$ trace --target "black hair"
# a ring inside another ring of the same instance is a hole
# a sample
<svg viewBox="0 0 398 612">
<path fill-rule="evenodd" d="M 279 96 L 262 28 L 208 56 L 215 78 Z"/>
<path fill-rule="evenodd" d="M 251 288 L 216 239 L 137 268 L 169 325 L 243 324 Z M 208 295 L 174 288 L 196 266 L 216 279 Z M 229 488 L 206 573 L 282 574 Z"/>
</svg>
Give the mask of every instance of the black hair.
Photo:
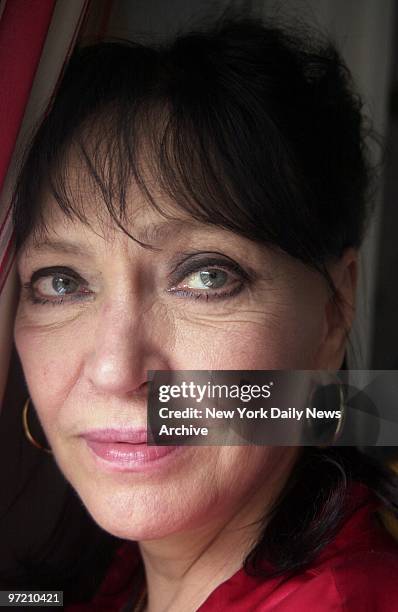
<svg viewBox="0 0 398 612">
<path fill-rule="evenodd" d="M 14 204 L 17 249 L 27 236 L 45 226 L 40 203 L 43 190 L 49 189 L 64 212 L 85 220 L 75 192 L 72 199 L 69 191 L 67 153 L 72 147 L 101 193 L 105 204 L 116 223 L 126 217 L 126 189 L 133 178 L 152 204 L 160 209 L 145 175 L 149 168 L 150 176 L 180 208 L 200 221 L 222 226 L 256 241 L 279 248 L 310 265 L 321 267 L 326 261 L 340 257 L 346 246 L 360 247 L 366 224 L 370 172 L 360 98 L 352 93 L 350 75 L 335 48 L 312 39 L 304 41 L 286 30 L 265 25 L 254 17 L 229 21 L 221 20 L 210 30 L 181 35 L 171 45 L 147 46 L 125 42 L 106 42 L 77 50 L 71 59 L 52 107 L 42 123 L 22 169 Z"/>
<path fill-rule="evenodd" d="M 253 18 L 220 19 L 211 27 L 178 36 L 172 43 L 148 46 L 115 40 L 77 49 L 70 60 L 54 100 L 36 134 L 22 166 L 14 198 L 13 215 L 18 250 L 30 234 L 46 230 L 41 208 L 43 192 L 49 191 L 67 216 L 75 215 L 85 223 L 84 204 L 70 188 L 67 162 L 70 154 L 75 153 L 103 198 L 104 206 L 116 224 L 136 240 L 123 225 L 128 218 L 127 188 L 134 180 L 150 204 L 167 217 L 155 195 L 149 175 L 177 207 L 199 221 L 226 228 L 252 240 L 282 250 L 319 271 L 333 288 L 325 264 L 340 257 L 346 247 L 360 248 L 371 212 L 373 174 L 368 153 L 368 129 L 362 113 L 362 103 L 353 88 L 349 71 L 333 44 L 314 34 L 293 32 L 287 28 Z M 342 520 L 347 488 L 352 479 L 366 483 L 387 506 L 397 511 L 397 483 L 393 473 L 355 448 L 304 449 L 259 541 L 246 560 L 246 571 L 258 573 L 261 559 L 270 558 L 278 572 L 296 571 L 309 563 L 330 538 Z"/>
</svg>

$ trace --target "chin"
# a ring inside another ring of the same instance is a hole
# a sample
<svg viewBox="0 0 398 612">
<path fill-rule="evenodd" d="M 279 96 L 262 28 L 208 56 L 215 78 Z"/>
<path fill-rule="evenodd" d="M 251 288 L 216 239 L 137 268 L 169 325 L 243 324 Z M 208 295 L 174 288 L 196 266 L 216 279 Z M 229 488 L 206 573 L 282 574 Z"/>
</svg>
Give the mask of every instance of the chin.
<svg viewBox="0 0 398 612">
<path fill-rule="evenodd" d="M 149 497 L 145 493 L 133 492 L 114 492 L 113 494 L 108 491 L 101 495 L 98 489 L 82 492 L 77 491 L 85 507 L 95 522 L 103 529 L 114 536 L 125 540 L 140 541 L 158 539 L 166 537 L 197 524 L 198 516 L 192 516 L 188 509 L 181 508 L 180 502 L 177 507 L 168 500 L 158 498 L 155 494 Z"/>
<path fill-rule="evenodd" d="M 114 516 L 109 516 L 104 513 L 91 513 L 92 518 L 102 529 L 114 536 L 123 540 L 138 541 L 161 539 L 173 533 L 173 530 L 169 531 L 165 526 L 159 523 L 159 519 L 153 522 L 146 519 L 141 522 L 135 522 L 134 519 L 130 520 L 119 520 Z M 174 529 L 178 530 L 177 525 Z"/>
</svg>

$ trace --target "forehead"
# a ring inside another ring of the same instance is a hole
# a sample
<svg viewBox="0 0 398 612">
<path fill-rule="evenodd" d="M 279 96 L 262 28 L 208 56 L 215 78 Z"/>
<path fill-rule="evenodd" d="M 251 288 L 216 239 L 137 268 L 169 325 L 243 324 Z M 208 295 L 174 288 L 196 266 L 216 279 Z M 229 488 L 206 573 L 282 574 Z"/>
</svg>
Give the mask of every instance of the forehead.
<svg viewBox="0 0 398 612">
<path fill-rule="evenodd" d="M 38 227 L 26 242 L 26 249 L 35 251 L 48 250 L 67 252 L 74 254 L 79 254 L 79 245 L 85 244 L 85 251 L 90 251 L 90 244 L 93 249 L 99 245 L 110 245 L 117 242 L 128 242 L 132 240 L 154 248 L 160 247 L 183 232 L 190 233 L 203 229 L 206 225 L 184 215 L 167 218 L 159 213 L 147 204 L 138 205 L 128 199 L 128 208 L 125 220 L 120 221 L 122 228 L 112 219 L 103 203 L 99 202 L 97 206 L 92 200 L 85 211 L 85 222 L 75 216 L 71 218 L 67 217 L 54 200 L 50 197 L 43 208 L 45 227 Z M 213 233 L 217 228 L 207 227 L 207 233 Z"/>
<path fill-rule="evenodd" d="M 154 167 L 146 163 L 144 154 L 137 181 L 133 179 L 131 174 L 124 177 L 125 181 L 119 184 L 114 173 L 117 164 L 108 165 L 102 150 L 96 160 L 94 151 L 90 149 L 90 161 L 74 146 L 68 151 L 66 163 L 52 177 L 51 189 L 44 190 L 39 203 L 38 216 L 28 237 L 19 253 L 29 256 L 32 248 L 37 252 L 48 250 L 67 252 L 83 255 L 91 250 L 96 252 L 108 250 L 114 246 L 129 249 L 129 244 L 134 241 L 155 251 L 164 247 L 181 242 L 199 248 L 210 247 L 214 250 L 221 246 L 236 248 L 237 242 L 252 253 L 254 243 L 239 232 L 225 226 L 217 213 L 217 204 L 214 197 L 207 201 L 208 209 L 202 214 L 200 205 L 190 214 L 190 201 L 186 199 L 187 193 L 168 195 L 165 188 L 161 188 Z M 265 244 L 261 244 L 261 251 L 266 250 Z M 192 177 L 191 184 L 196 185 Z"/>
<path fill-rule="evenodd" d="M 45 232 L 38 233 L 26 245 L 27 249 L 38 252 L 47 250 L 78 255 L 84 255 L 96 249 L 98 245 L 106 247 L 115 243 L 126 243 L 130 240 L 130 236 L 115 224 L 108 223 L 104 229 L 102 225 L 97 232 L 94 219 L 94 227 L 77 220 L 70 221 L 64 217 L 59 223 L 50 224 Z M 137 224 L 131 223 L 124 229 L 131 234 L 135 242 L 142 243 L 151 248 L 156 249 L 173 239 L 174 240 L 183 232 L 191 233 L 199 230 L 204 225 L 182 219 L 166 220 L 145 220 L 141 218 Z"/>
<path fill-rule="evenodd" d="M 122 227 L 138 241 L 148 244 L 160 242 L 171 234 L 188 228 L 193 229 L 203 225 L 179 207 L 160 189 L 155 180 L 147 175 L 144 189 L 130 178 L 122 189 L 116 188 L 112 183 L 115 178 L 109 177 L 106 187 L 104 178 L 99 181 L 95 173 L 90 171 L 77 154 L 71 154 L 62 173 L 62 178 L 50 189 L 45 190 L 39 202 L 39 214 L 32 233 L 26 242 L 26 246 L 37 248 L 44 246 L 50 241 L 76 236 L 88 242 L 99 236 L 110 243 L 126 235 Z"/>
</svg>

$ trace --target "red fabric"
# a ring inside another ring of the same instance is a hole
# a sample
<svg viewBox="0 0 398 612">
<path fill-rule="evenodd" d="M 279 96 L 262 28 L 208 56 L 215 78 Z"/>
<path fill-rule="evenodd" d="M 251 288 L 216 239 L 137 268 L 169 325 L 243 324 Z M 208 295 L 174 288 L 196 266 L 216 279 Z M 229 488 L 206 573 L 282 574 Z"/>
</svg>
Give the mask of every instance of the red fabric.
<svg viewBox="0 0 398 612">
<path fill-rule="evenodd" d="M 243 569 L 218 586 L 201 606 L 199 612 L 333 612 L 398 612 L 398 545 L 379 523 L 374 511 L 378 508 L 378 502 L 364 485 L 355 484 L 351 487 L 349 510 L 346 520 L 337 535 L 323 550 L 311 567 L 292 578 L 284 576 L 264 580 L 247 576 Z M 126 579 L 139 560 L 136 543 L 127 542 L 118 551 L 114 563 L 97 595 L 90 604 L 65 606 L 66 612 L 118 612 L 128 597 Z M 115 592 L 123 586 L 125 590 L 115 597 Z"/>
<path fill-rule="evenodd" d="M 0 190 L 3 184 L 30 92 L 35 73 L 40 59 L 41 53 L 53 12 L 55 0 L 7 0 L 5 7 L 0 20 L 0 131 L 1 135 L 0 158 Z"/>
</svg>

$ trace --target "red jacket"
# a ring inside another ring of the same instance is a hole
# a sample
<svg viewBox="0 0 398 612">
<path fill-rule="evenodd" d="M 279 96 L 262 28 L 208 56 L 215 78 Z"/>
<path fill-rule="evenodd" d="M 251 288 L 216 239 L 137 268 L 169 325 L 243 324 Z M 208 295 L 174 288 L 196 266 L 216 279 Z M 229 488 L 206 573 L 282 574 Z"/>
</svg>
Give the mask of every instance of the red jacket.
<svg viewBox="0 0 398 612">
<path fill-rule="evenodd" d="M 311 567 L 293 577 L 283 576 L 267 579 L 249 577 L 242 569 L 217 587 L 199 608 L 200 612 L 334 612 L 398 612 L 398 545 L 380 523 L 375 511 L 380 504 L 367 488 L 355 483 L 351 488 L 352 503 L 344 523 L 336 536 L 323 550 Z M 113 563 L 96 597 L 88 604 L 77 604 L 64 607 L 67 612 L 119 612 L 128 599 L 131 586 L 125 578 L 139 561 L 137 545 L 127 541 L 118 550 Z"/>
</svg>

